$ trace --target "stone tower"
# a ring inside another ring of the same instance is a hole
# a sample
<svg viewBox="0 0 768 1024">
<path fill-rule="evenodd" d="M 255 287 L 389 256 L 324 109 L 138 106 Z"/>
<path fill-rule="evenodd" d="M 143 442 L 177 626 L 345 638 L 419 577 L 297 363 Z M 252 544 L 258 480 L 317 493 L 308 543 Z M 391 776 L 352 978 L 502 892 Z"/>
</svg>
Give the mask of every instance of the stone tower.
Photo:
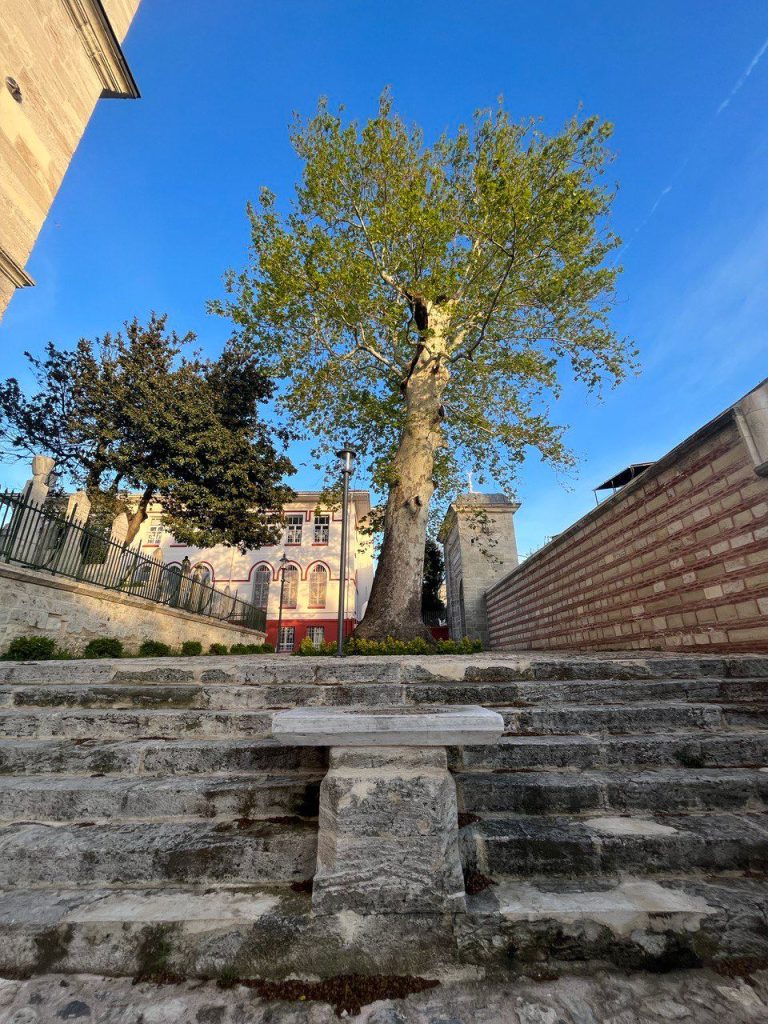
<svg viewBox="0 0 768 1024">
<path fill-rule="evenodd" d="M 35 284 L 24 268 L 54 199 L 99 98 L 136 98 L 140 95 L 120 47 L 141 0 L 4 0 L 0 20 L 0 318 L 16 288 Z"/>
<path fill-rule="evenodd" d="M 448 621 L 451 639 L 459 639 L 464 636 L 481 639 L 486 647 L 489 643 L 485 605 L 485 593 L 490 586 L 518 566 L 518 560 L 513 517 L 520 505 L 500 493 L 470 493 L 462 495 L 451 504 L 438 534 L 445 552 Z"/>
</svg>

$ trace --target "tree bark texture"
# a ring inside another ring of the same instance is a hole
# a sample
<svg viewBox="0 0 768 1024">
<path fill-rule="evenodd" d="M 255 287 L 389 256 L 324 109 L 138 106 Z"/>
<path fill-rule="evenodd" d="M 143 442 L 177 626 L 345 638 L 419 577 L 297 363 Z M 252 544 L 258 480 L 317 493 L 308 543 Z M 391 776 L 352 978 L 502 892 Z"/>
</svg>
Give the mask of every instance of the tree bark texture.
<svg viewBox="0 0 768 1024">
<path fill-rule="evenodd" d="M 389 636 L 404 640 L 420 637 L 431 638 L 430 630 L 423 624 L 422 611 L 423 565 L 427 531 L 429 504 L 435 488 L 433 477 L 435 452 L 442 443 L 442 397 L 449 378 L 445 356 L 445 340 L 440 331 L 447 314 L 441 307 L 425 305 L 429 318 L 429 333 L 424 344 L 420 344 L 403 388 L 406 411 L 405 422 L 392 466 L 392 473 L 385 513 L 383 543 L 366 612 L 355 632 L 356 637 L 368 639 L 385 639 Z"/>
</svg>

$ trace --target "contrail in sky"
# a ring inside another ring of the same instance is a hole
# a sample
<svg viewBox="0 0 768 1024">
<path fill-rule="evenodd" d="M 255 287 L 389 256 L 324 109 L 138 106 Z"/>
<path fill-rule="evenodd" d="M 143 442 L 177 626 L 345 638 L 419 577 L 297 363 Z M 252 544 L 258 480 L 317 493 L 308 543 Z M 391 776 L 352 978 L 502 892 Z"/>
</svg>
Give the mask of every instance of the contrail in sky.
<svg viewBox="0 0 768 1024">
<path fill-rule="evenodd" d="M 762 58 L 768 49 L 768 37 L 762 45 L 730 92 L 717 109 L 715 116 L 718 116 L 730 103 L 733 98 L 741 89 L 750 75 Z"/>
<path fill-rule="evenodd" d="M 768 37 L 766 39 L 726 97 L 722 101 L 713 115 L 708 124 L 715 120 L 730 104 L 733 99 L 742 88 L 752 73 L 768 50 Z M 632 237 L 622 248 L 621 252 L 626 252 L 637 235 L 645 226 L 652 217 L 664 199 L 672 190 L 674 183 L 690 160 L 692 154 L 696 147 L 697 142 L 674 172 L 669 183 L 661 192 L 653 204 L 649 212 L 633 233 Z M 703 135 L 705 129 L 701 130 L 699 138 Z"/>
</svg>

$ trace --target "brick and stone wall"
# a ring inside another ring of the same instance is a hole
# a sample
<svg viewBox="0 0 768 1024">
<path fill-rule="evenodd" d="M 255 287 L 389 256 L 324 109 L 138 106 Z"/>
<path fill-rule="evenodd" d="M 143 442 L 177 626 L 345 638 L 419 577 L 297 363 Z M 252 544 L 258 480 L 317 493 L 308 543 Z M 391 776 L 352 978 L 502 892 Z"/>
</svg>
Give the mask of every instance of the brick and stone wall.
<svg viewBox="0 0 768 1024">
<path fill-rule="evenodd" d="M 13 638 L 24 635 L 46 636 L 54 639 L 61 647 L 79 654 L 90 639 L 111 636 L 122 641 L 127 653 L 135 653 L 144 639 L 159 640 L 177 649 L 186 640 L 199 640 L 206 652 L 210 644 L 261 643 L 264 633 L 238 627 L 177 609 L 169 608 L 141 598 L 109 591 L 99 587 L 18 567 L 0 565 L 0 653 L 4 652 Z"/>
<path fill-rule="evenodd" d="M 491 647 L 588 650 L 639 649 L 729 651 L 768 651 L 768 385 L 766 381 L 552 541 L 487 591 L 486 599 Z"/>
</svg>

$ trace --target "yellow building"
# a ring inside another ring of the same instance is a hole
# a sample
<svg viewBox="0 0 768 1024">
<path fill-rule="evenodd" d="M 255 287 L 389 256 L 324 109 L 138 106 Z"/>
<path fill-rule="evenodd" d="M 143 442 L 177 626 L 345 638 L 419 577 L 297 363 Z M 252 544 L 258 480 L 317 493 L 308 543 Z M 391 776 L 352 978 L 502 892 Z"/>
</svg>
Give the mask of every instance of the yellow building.
<svg viewBox="0 0 768 1024">
<path fill-rule="evenodd" d="M 0 318 L 16 288 L 34 284 L 25 267 L 39 233 L 99 98 L 138 98 L 139 92 L 120 47 L 141 0 L 3 0 L 0 21 Z"/>
</svg>

